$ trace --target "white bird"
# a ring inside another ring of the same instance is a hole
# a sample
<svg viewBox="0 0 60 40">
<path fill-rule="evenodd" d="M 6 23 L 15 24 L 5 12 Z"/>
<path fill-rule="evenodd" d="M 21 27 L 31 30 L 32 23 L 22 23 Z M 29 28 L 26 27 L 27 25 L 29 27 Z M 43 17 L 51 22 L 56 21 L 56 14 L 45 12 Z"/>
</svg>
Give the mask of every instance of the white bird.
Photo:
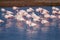
<svg viewBox="0 0 60 40">
<path fill-rule="evenodd" d="M 59 12 L 55 11 L 52 11 L 52 14 L 57 14 Z"/>
<path fill-rule="evenodd" d="M 45 18 L 49 18 L 51 16 L 49 14 L 45 14 L 44 16 Z"/>
<path fill-rule="evenodd" d="M 28 13 L 24 10 L 20 10 L 18 13 L 19 15 L 26 16 Z"/>
<path fill-rule="evenodd" d="M 41 22 L 42 24 L 49 23 L 48 21 L 43 19 Z"/>
<path fill-rule="evenodd" d="M 36 12 L 40 12 L 40 14 L 43 10 L 43 8 L 40 8 L 40 7 L 36 9 Z"/>
<path fill-rule="evenodd" d="M 1 11 L 3 12 L 7 11 L 3 8 L 1 8 Z"/>
<path fill-rule="evenodd" d="M 5 15 L 5 18 L 9 19 L 7 18 L 13 18 L 14 16 L 10 14 L 9 15 Z"/>
<path fill-rule="evenodd" d="M 25 13 L 27 11 L 23 10 L 20 10 L 20 12 Z"/>
<path fill-rule="evenodd" d="M 56 7 L 52 7 L 52 11 L 53 10 L 59 11 L 60 9 Z"/>
<path fill-rule="evenodd" d="M 50 18 L 56 18 L 56 16 L 55 15 L 51 15 Z"/>
<path fill-rule="evenodd" d="M 37 24 L 32 22 L 31 25 L 32 26 L 36 26 Z"/>
<path fill-rule="evenodd" d="M 30 7 L 31 8 L 27 9 L 27 12 L 33 12 L 34 10 L 34 9 Z"/>
<path fill-rule="evenodd" d="M 14 10 L 17 10 L 19 8 L 15 6 L 11 8 Z"/>
<path fill-rule="evenodd" d="M 31 26 L 31 21 L 29 20 L 24 21 L 27 23 L 25 24 L 29 24 L 27 25 Z"/>
<path fill-rule="evenodd" d="M 56 11 L 59 11 L 60 9 L 58 8 L 56 8 Z"/>
<path fill-rule="evenodd" d="M 27 24 L 30 26 L 36 26 L 37 24 L 33 22 L 32 22 L 29 20 L 27 20 L 26 23 Z"/>
<path fill-rule="evenodd" d="M 29 18 L 32 16 L 29 14 L 27 14 L 26 17 Z"/>
<path fill-rule="evenodd" d="M 43 12 L 40 14 L 48 14 L 50 12 L 48 10 L 44 9 L 43 8 Z"/>
<path fill-rule="evenodd" d="M 31 15 L 33 19 L 33 21 L 41 21 L 39 19 L 41 18 L 38 16 L 33 12 Z"/>
<path fill-rule="evenodd" d="M 60 19 L 60 15 L 58 15 L 59 20 Z"/>
<path fill-rule="evenodd" d="M 25 19 L 20 15 L 15 15 L 15 19 L 16 19 L 20 21 L 25 21 Z"/>
<path fill-rule="evenodd" d="M 6 14 L 10 15 L 8 14 L 12 14 L 14 13 L 10 11 L 6 11 Z"/>
<path fill-rule="evenodd" d="M 52 10 L 56 10 L 56 7 L 52 7 Z"/>
<path fill-rule="evenodd" d="M 37 8 L 36 11 L 37 12 L 41 11 Z"/>
<path fill-rule="evenodd" d="M 60 14 L 60 11 L 58 11 L 58 14 Z"/>
<path fill-rule="evenodd" d="M 4 22 L 4 21 L 0 19 L 0 23 Z"/>
</svg>

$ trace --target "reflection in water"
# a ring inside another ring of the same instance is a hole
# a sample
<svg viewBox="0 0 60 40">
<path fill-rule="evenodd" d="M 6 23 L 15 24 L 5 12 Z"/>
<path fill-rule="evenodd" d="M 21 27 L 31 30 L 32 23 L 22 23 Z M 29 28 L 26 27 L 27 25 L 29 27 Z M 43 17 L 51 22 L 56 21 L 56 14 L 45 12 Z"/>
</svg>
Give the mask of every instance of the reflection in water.
<svg viewBox="0 0 60 40">
<path fill-rule="evenodd" d="M 1 18 L 0 18 L 0 40 L 60 40 L 59 36 L 60 37 L 60 17 L 59 16 L 60 16 L 60 9 L 56 7 L 52 7 L 52 10 L 50 10 L 48 11 L 48 9 L 45 9 L 44 7 L 42 8 L 40 6 L 39 8 L 32 8 L 31 7 L 27 9 L 26 7 L 25 9 L 23 8 L 23 9 L 21 9 L 17 7 L 13 7 L 12 9 L 11 8 L 8 8 L 8 9 L 11 9 L 11 11 L 6 10 L 3 8 L 1 10 L 4 13 L 1 13 Z M 46 7 L 51 9 L 51 7 Z M 37 15 L 37 12 L 39 15 Z M 15 14 L 14 12 L 16 12 Z M 14 11 L 12 12 L 12 11 Z M 24 9 L 24 10 L 23 9 Z M 50 12 L 51 11 L 51 12 Z M 51 13 L 51 14 L 50 14 Z"/>
</svg>

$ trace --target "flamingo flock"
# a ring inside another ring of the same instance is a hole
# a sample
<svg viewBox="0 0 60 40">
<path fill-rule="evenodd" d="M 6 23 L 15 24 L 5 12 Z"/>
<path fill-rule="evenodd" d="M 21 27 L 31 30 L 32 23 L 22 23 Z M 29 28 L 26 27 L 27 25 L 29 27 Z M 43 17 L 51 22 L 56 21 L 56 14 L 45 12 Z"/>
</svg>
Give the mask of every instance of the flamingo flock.
<svg viewBox="0 0 60 40">
<path fill-rule="evenodd" d="M 49 29 L 49 28 L 51 25 L 54 25 L 57 21 L 56 20 L 60 20 L 60 9 L 56 7 L 52 7 L 52 13 L 50 13 L 50 11 L 47 10 L 48 10 L 41 7 L 38 7 L 39 8 L 33 9 L 32 7 L 27 8 L 26 10 L 20 9 L 19 7 L 16 7 L 16 6 L 12 7 L 12 10 L 16 11 L 16 13 L 12 12 L 12 11 L 9 11 L 3 8 L 1 8 L 2 16 L 4 16 L 5 19 L 7 19 L 7 25 L 6 26 L 7 26 L 7 28 L 10 28 L 8 26 L 10 26 L 10 24 L 12 24 L 12 23 L 10 23 L 12 19 L 15 19 L 17 22 L 16 22 L 16 26 L 21 29 L 24 29 L 23 26 L 25 24 L 27 25 L 27 29 L 26 29 L 28 31 L 29 34 L 30 32 L 33 33 L 34 32 L 35 33 L 34 31 L 36 31 L 39 30 L 41 27 L 42 31 L 49 31 L 47 29 Z M 0 25 L 1 25 L 1 23 L 4 23 L 4 20 L 0 19 Z M 40 15 L 38 15 L 35 12 L 39 13 Z M 52 21 L 49 21 L 50 18 Z M 32 29 L 29 29 L 29 28 L 32 28 Z M 43 25 L 43 26 L 40 25 Z M 45 26 L 43 27 L 43 26 Z M 45 27 L 47 27 L 45 28 Z M 15 15 L 14 14 L 15 14 Z M 1 27 L 1 26 L 0 26 Z M 60 28 L 60 27 L 59 27 Z"/>
</svg>

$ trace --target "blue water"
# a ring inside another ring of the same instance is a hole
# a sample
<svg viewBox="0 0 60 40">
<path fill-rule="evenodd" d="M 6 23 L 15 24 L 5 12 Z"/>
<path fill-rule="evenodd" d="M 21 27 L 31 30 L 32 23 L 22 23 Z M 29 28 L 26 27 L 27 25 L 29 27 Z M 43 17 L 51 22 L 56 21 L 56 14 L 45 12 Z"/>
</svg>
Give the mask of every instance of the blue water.
<svg viewBox="0 0 60 40">
<path fill-rule="evenodd" d="M 13 21 L 11 26 L 9 28 L 5 28 L 5 24 L 6 24 L 6 19 L 5 20 L 3 16 L 1 16 L 2 12 L 0 10 L 0 19 L 4 20 L 5 22 L 5 23 L 2 24 L 0 26 L 4 26 L 4 28 L 1 28 L 4 30 L 0 31 L 0 40 L 60 40 L 60 29 L 58 28 L 58 24 L 55 25 L 57 26 L 51 26 L 47 32 L 42 32 L 41 29 L 39 30 L 38 31 L 35 35 L 34 33 L 33 36 L 29 37 L 29 35 L 27 35 L 26 26 L 27 25 L 23 25 L 26 27 L 22 30 L 24 31 L 22 31 L 16 27 L 15 22 L 16 24 L 15 20 Z M 42 5 L 42 8 L 44 8 L 50 11 L 51 14 L 52 12 L 52 7 L 50 6 L 45 6 L 43 7 Z M 4 9 L 7 9 L 5 10 L 13 11 L 11 7 L 8 7 Z M 22 7 L 20 8 L 26 10 L 28 7 Z M 38 7 L 31 7 L 35 9 Z M 40 14 L 35 13 L 38 15 Z M 59 9 L 60 7 L 60 6 L 58 7 Z M 31 35 L 32 35 L 32 34 L 31 33 Z"/>
</svg>

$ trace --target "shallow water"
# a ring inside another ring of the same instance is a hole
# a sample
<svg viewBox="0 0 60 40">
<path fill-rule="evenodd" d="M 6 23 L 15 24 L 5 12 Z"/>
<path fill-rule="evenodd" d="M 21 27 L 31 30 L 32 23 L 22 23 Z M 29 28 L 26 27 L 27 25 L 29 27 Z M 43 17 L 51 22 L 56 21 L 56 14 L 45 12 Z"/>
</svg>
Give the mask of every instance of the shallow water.
<svg viewBox="0 0 60 40">
<path fill-rule="evenodd" d="M 16 26 L 16 21 L 15 20 L 11 22 L 10 27 L 9 25 L 7 26 L 3 25 L 8 23 L 4 22 L 6 23 L 2 24 L 1 25 L 5 26 L 1 28 L 0 29 L 0 40 L 60 40 L 60 28 L 59 30 L 57 23 L 56 26 L 53 26 L 49 27 L 46 29 L 43 27 L 39 28 L 39 30 L 35 31 L 37 30 L 33 30 L 33 32 L 29 31 L 27 31 L 27 25 L 25 23 L 23 29 L 20 28 Z M 51 14 L 52 12 L 52 11 L 51 7 L 42 7 L 45 8 L 50 11 Z M 4 8 L 11 11 L 13 10 L 10 8 Z M 26 10 L 26 8 L 29 8 L 27 7 L 23 8 L 25 7 L 20 8 Z M 4 21 L 6 20 L 1 17 L 0 18 L 1 19 L 3 19 Z M 35 9 L 37 7 L 32 7 Z M 35 13 L 38 15 L 40 14 Z M 0 14 L 2 13 L 1 11 Z M 9 27 L 8 28 L 8 26 L 9 26 Z M 7 28 L 6 29 L 6 27 L 7 27 Z M 43 29 L 44 29 L 44 30 L 43 31 Z M 47 30 L 47 31 L 46 32 L 46 30 Z"/>
</svg>

